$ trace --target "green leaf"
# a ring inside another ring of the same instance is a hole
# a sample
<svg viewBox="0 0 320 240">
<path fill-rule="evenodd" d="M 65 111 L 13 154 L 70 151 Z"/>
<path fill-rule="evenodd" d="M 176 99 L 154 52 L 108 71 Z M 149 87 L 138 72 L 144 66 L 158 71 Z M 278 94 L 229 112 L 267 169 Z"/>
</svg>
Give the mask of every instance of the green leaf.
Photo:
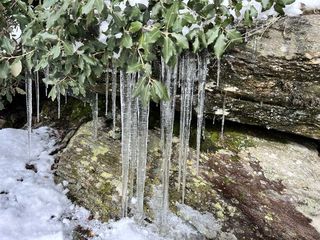
<svg viewBox="0 0 320 240">
<path fill-rule="evenodd" d="M 187 38 L 181 34 L 174 33 L 170 34 L 177 40 L 177 45 L 183 49 L 188 49 L 189 47 L 189 43 Z"/>
<path fill-rule="evenodd" d="M 193 52 L 195 53 L 199 50 L 200 46 L 200 42 L 198 37 L 196 37 L 192 45 L 193 47 Z"/>
<path fill-rule="evenodd" d="M 158 81 L 153 81 L 153 85 L 155 89 L 155 92 L 159 98 L 160 99 L 166 101 L 170 100 L 169 95 L 168 97 L 168 92 L 166 87 L 162 82 Z"/>
<path fill-rule="evenodd" d="M 26 93 L 24 90 L 18 87 L 15 88 L 15 89 L 18 94 L 25 95 Z"/>
<path fill-rule="evenodd" d="M 140 98 L 142 102 L 143 106 L 147 106 L 149 104 L 151 93 L 150 89 L 150 85 L 148 84 L 144 86 L 141 90 L 140 94 Z"/>
<path fill-rule="evenodd" d="M 65 55 L 70 56 L 68 55 L 73 55 L 74 53 L 74 49 L 72 44 L 67 42 L 63 42 L 64 51 Z"/>
<path fill-rule="evenodd" d="M 235 42 L 241 43 L 242 41 L 242 37 L 240 32 L 235 29 L 232 29 L 227 31 L 227 36 L 230 41 Z"/>
<path fill-rule="evenodd" d="M 172 40 L 171 40 L 169 36 L 166 36 L 164 39 L 164 45 L 162 49 L 162 54 L 165 62 L 167 65 L 170 59 L 174 54 L 174 44 Z"/>
<path fill-rule="evenodd" d="M 147 43 L 149 44 L 156 43 L 159 38 L 160 38 L 161 34 L 160 30 L 158 29 L 160 28 L 156 28 L 156 27 L 154 28 L 150 31 L 145 34 Z"/>
<path fill-rule="evenodd" d="M 15 61 L 12 65 L 11 63 L 10 69 L 12 76 L 15 77 L 19 76 L 22 70 L 22 64 L 20 60 L 17 60 L 19 61 Z"/>
<path fill-rule="evenodd" d="M 127 69 L 127 73 L 134 73 L 139 71 L 144 66 L 139 62 L 134 62 L 136 63 L 132 63 L 128 65 Z"/>
<path fill-rule="evenodd" d="M 219 59 L 220 59 L 224 52 L 226 47 L 226 38 L 224 34 L 222 33 L 220 33 L 219 37 L 218 37 L 214 46 L 214 50 L 215 56 Z"/>
<path fill-rule="evenodd" d="M 126 33 L 123 34 L 123 35 L 120 43 L 122 47 L 127 48 L 131 48 L 133 44 L 132 39 L 130 35 Z"/>
<path fill-rule="evenodd" d="M 256 18 L 258 16 L 258 12 L 256 8 L 253 6 L 251 6 L 250 9 L 250 14 L 252 18 Z"/>
<path fill-rule="evenodd" d="M 135 86 L 134 93 L 133 91 L 133 96 L 136 97 L 140 95 L 142 91 L 145 86 L 145 81 L 146 79 L 143 75 L 143 77 L 139 79 Z"/>
<path fill-rule="evenodd" d="M 289 5 L 295 2 L 295 0 L 280 0 L 280 2 L 284 5 Z"/>
<path fill-rule="evenodd" d="M 93 10 L 94 6 L 95 0 L 90 0 L 87 2 L 88 3 L 84 5 L 82 9 L 82 13 L 86 15 Z"/>
<path fill-rule="evenodd" d="M 60 54 L 61 52 L 61 48 L 59 44 L 57 45 L 55 45 L 50 51 L 50 55 L 52 55 L 52 59 L 56 59 Z"/>
<path fill-rule="evenodd" d="M 2 40 L 1 48 L 3 48 L 6 52 L 8 54 L 12 54 L 14 52 L 15 48 L 10 42 L 10 40 L 6 37 L 4 37 L 0 40 Z"/>
<path fill-rule="evenodd" d="M 260 2 L 262 6 L 262 10 L 264 11 L 268 10 L 272 7 L 273 3 L 273 1 L 269 0 L 258 0 L 258 2 Z"/>
<path fill-rule="evenodd" d="M 80 55 L 82 56 L 84 61 L 90 65 L 95 65 L 95 61 L 93 60 L 94 59 L 84 54 Z M 87 66 L 88 68 L 88 65 Z"/>
<path fill-rule="evenodd" d="M 49 93 L 48 98 L 49 96 L 52 100 L 56 100 L 55 99 L 57 95 L 57 92 L 56 85 L 54 85 L 53 87 L 52 85 L 51 91 Z"/>
<path fill-rule="evenodd" d="M 219 34 L 219 26 L 215 26 L 214 28 L 210 29 L 206 32 L 207 42 L 208 45 L 212 44 L 217 38 Z"/>
<path fill-rule="evenodd" d="M 98 13 L 101 13 L 103 11 L 104 7 L 105 3 L 104 5 L 104 0 L 95 0 L 95 8 L 97 9 Z"/>
<path fill-rule="evenodd" d="M 46 32 L 42 32 L 44 33 L 39 33 L 37 36 L 44 40 L 57 40 L 58 38 L 59 37 L 55 34 L 53 34 Z"/>
<path fill-rule="evenodd" d="M 246 10 L 244 14 L 244 24 L 250 27 L 251 27 L 252 23 L 252 18 L 250 12 L 250 10 Z"/>
<path fill-rule="evenodd" d="M 168 29 L 172 27 L 178 15 L 179 1 L 175 1 L 172 5 L 166 12 L 164 16 L 164 19 L 167 30 Z"/>
<path fill-rule="evenodd" d="M 52 6 L 57 2 L 59 1 L 57 0 L 44 0 L 43 5 L 44 8 L 48 8 Z"/>
<path fill-rule="evenodd" d="M 39 63 L 36 65 L 34 70 L 37 71 L 41 70 L 39 69 L 44 69 L 48 64 L 48 59 L 46 55 L 42 56 L 42 57 Z"/>
<path fill-rule="evenodd" d="M 141 22 L 137 21 L 131 23 L 129 28 L 129 32 L 134 33 L 140 30 L 142 27 L 143 26 Z"/>
<path fill-rule="evenodd" d="M 4 62 L 0 62 L 0 79 L 6 79 L 8 77 L 9 69 L 10 67 L 8 62 L 6 61 Z"/>
</svg>

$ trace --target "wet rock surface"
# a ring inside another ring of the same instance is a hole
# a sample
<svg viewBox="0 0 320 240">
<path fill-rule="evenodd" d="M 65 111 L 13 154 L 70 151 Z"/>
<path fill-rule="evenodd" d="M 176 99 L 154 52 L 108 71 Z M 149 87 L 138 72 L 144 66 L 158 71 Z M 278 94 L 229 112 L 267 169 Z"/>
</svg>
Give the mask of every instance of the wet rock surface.
<svg viewBox="0 0 320 240">
<path fill-rule="evenodd" d="M 222 63 L 221 84 L 219 90 L 215 86 L 216 67 L 215 62 L 211 62 L 209 77 L 212 81 L 207 85 L 206 100 L 206 115 L 212 117 L 218 108 L 222 108 L 224 93 L 222 89 L 226 89 L 226 107 L 229 113 L 226 118 L 233 121 L 294 133 L 320 140 L 320 75 L 319 71 L 320 57 L 320 14 L 311 14 L 298 17 L 287 17 L 278 19 L 275 23 L 262 27 L 255 36 L 249 38 L 247 43 L 237 47 L 224 56 Z"/>
<path fill-rule="evenodd" d="M 286 141 L 281 137 L 260 136 L 249 131 L 239 131 L 227 128 L 224 142 L 219 142 L 219 133 L 214 130 L 206 130 L 206 139 L 202 146 L 207 150 L 201 154 L 201 169 L 199 177 L 195 172 L 195 152 L 191 149 L 189 161 L 185 204 L 197 212 L 188 215 L 185 210 L 181 212 L 181 205 L 177 204 L 181 198 L 181 194 L 177 189 L 178 163 L 177 150 L 179 143 L 177 138 L 174 139 L 174 150 L 170 180 L 170 208 L 173 213 L 177 213 L 186 222 L 208 239 L 291 239 L 308 239 L 313 240 L 320 239 L 318 218 L 320 203 L 319 195 L 320 177 L 317 167 L 320 163 L 318 153 L 312 141 L 307 140 L 302 144 L 292 140 Z M 94 216 L 106 220 L 119 217 L 120 188 L 121 186 L 120 139 L 112 139 L 108 123 L 100 119 L 101 124 L 97 141 L 92 140 L 92 122 L 82 125 L 71 139 L 67 146 L 59 155 L 58 162 L 56 166 L 56 182 L 68 182 L 69 195 L 75 202 L 91 210 Z M 149 140 L 149 153 L 146 186 L 146 205 L 145 210 L 150 221 L 154 221 L 154 213 L 150 201 L 154 195 L 154 186 L 159 186 L 160 168 L 160 151 L 158 130 L 151 130 Z M 200 216 L 204 219 L 209 219 L 202 216 L 209 216 L 213 219 L 212 226 L 218 226 L 216 238 L 208 222 L 195 221 Z"/>
</svg>

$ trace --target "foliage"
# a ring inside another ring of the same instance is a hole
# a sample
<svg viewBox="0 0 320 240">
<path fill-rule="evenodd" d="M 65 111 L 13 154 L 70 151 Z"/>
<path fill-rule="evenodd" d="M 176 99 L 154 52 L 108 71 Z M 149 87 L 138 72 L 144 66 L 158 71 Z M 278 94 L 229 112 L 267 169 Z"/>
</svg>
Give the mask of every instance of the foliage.
<svg viewBox="0 0 320 240">
<path fill-rule="evenodd" d="M 5 97 L 10 102 L 15 92 L 24 93 L 19 87 L 28 74 L 33 74 L 38 71 L 44 72 L 47 67 L 51 74 L 42 80 L 51 87 L 50 98 L 55 99 L 59 87 L 61 94 L 66 94 L 66 90 L 70 90 L 74 95 L 85 94 L 88 85 L 95 84 L 103 79 L 108 72 L 111 65 L 130 73 L 135 73 L 139 72 L 141 77 L 136 86 L 135 94 L 141 96 L 146 103 L 151 98 L 156 101 L 167 98 L 166 88 L 154 77 L 152 64 L 160 55 L 168 65 L 174 66 L 179 55 L 186 51 L 197 53 L 207 50 L 214 54 L 216 58 L 220 58 L 231 43 L 242 42 L 242 35 L 235 27 L 237 21 L 231 13 L 239 17 L 243 2 L 239 0 L 229 0 L 229 6 L 222 5 L 223 0 L 158 0 L 150 0 L 148 6 L 132 0 L 125 1 L 91 0 L 43 0 L 36 4 L 31 0 L 27 1 L 17 0 L 1 0 L 0 7 L 0 109 L 3 108 L 1 97 Z M 258 0 L 265 11 L 274 6 L 279 13 L 283 13 L 284 6 L 295 0 Z M 245 11 L 243 22 L 249 27 L 257 16 L 257 10 L 253 7 Z M 22 32 L 21 38 L 15 39 L 12 35 L 13 28 L 20 28 Z"/>
</svg>

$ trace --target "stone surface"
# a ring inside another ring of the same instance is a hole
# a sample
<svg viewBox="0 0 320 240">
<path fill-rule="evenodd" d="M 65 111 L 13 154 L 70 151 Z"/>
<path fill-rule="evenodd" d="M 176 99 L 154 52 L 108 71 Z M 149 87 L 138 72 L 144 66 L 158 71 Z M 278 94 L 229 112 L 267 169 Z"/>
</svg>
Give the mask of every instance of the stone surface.
<svg viewBox="0 0 320 240">
<path fill-rule="evenodd" d="M 319 153 L 314 145 L 308 144 L 306 146 L 295 142 L 286 142 L 282 143 L 263 140 L 265 139 L 253 138 L 255 147 L 250 147 L 240 152 L 239 155 L 243 160 L 250 162 L 258 162 L 262 168 L 261 170 L 268 179 L 281 182 L 285 187 L 284 191 L 287 198 L 306 216 L 313 220 L 312 224 L 320 233 L 320 183 L 320 160 Z"/>
<path fill-rule="evenodd" d="M 320 234 L 314 229 L 319 227 L 318 223 L 320 202 L 319 193 L 320 180 L 317 167 L 320 161 L 313 143 L 304 139 L 305 144 L 297 143 L 293 140 L 288 141 L 283 136 L 274 138 L 262 135 L 255 130 L 246 130 L 241 131 L 227 127 L 223 143 L 219 141 L 219 133 L 212 129 L 205 132 L 206 137 L 202 147 L 200 175 L 196 176 L 194 168 L 195 164 L 195 153 L 191 148 L 188 170 L 185 204 L 192 208 L 197 213 L 188 215 L 184 213 L 181 221 L 188 222 L 208 239 L 212 239 L 214 233 L 209 231 L 208 223 L 196 221 L 193 216 L 209 216 L 216 220 L 211 222 L 215 226 L 221 226 L 221 231 L 217 231 L 217 239 L 252 239 L 313 240 L 320 239 Z M 119 217 L 120 187 L 121 166 L 120 161 L 120 139 L 112 139 L 109 129 L 103 119 L 101 123 L 97 141 L 92 140 L 92 124 L 88 123 L 80 127 L 70 141 L 64 151 L 60 153 L 56 167 L 56 181 L 61 182 L 68 181 L 69 196 L 77 203 L 91 210 L 94 215 L 104 220 Z M 155 213 L 150 200 L 156 195 L 154 188 L 159 186 L 160 168 L 160 161 L 159 134 L 157 130 L 151 130 L 149 136 L 149 147 L 148 168 L 145 192 L 146 196 L 146 205 L 145 210 L 150 221 L 154 220 Z M 174 150 L 170 180 L 170 208 L 173 213 L 178 213 L 181 194 L 176 187 L 178 171 L 177 167 L 178 139 L 174 138 Z M 194 236 L 188 239 L 203 239 Z"/>
<path fill-rule="evenodd" d="M 312 14 L 291 18 L 281 18 L 274 23 L 263 27 L 253 37 L 249 38 L 247 43 L 237 47 L 224 56 L 222 63 L 221 85 L 218 90 L 215 86 L 215 76 L 216 69 L 215 62 L 211 63 L 209 75 L 212 81 L 207 85 L 206 112 L 207 117 L 212 117 L 218 108 L 222 108 L 223 94 L 222 89 L 227 88 L 226 101 L 226 107 L 229 113 L 226 118 L 233 121 L 254 125 L 259 125 L 264 127 L 306 136 L 316 139 L 320 139 L 320 74 L 319 70 L 320 64 L 320 15 Z"/>
</svg>

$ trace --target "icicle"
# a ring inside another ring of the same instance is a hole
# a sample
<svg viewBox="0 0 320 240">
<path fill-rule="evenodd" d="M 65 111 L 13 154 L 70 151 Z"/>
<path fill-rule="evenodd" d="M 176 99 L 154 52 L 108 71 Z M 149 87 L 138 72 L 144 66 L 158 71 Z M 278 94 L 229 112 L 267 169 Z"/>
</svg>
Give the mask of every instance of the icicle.
<svg viewBox="0 0 320 240">
<path fill-rule="evenodd" d="M 98 109 L 99 111 L 98 106 L 98 93 L 96 93 L 95 96 L 94 103 L 93 101 L 92 108 L 93 125 L 93 139 L 95 140 L 97 139 L 98 131 Z"/>
<path fill-rule="evenodd" d="M 106 78 L 105 93 L 105 116 L 107 116 L 108 112 L 108 99 L 109 95 L 108 97 L 109 93 L 109 68 L 107 68 L 106 74 Z"/>
<path fill-rule="evenodd" d="M 225 111 L 226 99 L 226 91 L 224 91 L 223 102 L 222 117 L 221 130 L 220 137 L 220 141 L 223 142 L 224 140 L 224 132 L 225 116 L 226 114 L 225 113 L 226 109 Z"/>
<path fill-rule="evenodd" d="M 199 173 L 199 168 L 200 154 L 201 136 L 203 124 L 204 100 L 205 102 L 205 88 L 207 72 L 207 58 L 206 56 L 202 56 L 199 63 L 198 69 L 199 73 L 198 78 L 198 97 L 197 118 L 197 129 L 196 150 L 196 160 L 197 160 L 196 164 L 196 168 L 197 176 Z"/>
<path fill-rule="evenodd" d="M 178 191 L 180 191 L 182 175 L 183 150 L 184 148 L 183 146 L 184 142 L 181 141 L 184 135 L 185 127 L 181 127 L 185 125 L 185 109 L 184 105 L 185 99 L 185 67 L 184 69 L 185 61 L 185 56 L 182 56 L 180 61 L 179 64 L 179 81 L 181 89 L 180 100 L 180 129 L 179 133 L 180 139 L 179 161 L 178 166 Z"/>
<path fill-rule="evenodd" d="M 122 217 L 127 217 L 128 199 L 128 183 L 129 177 L 130 157 L 129 153 L 130 147 L 130 143 L 131 121 L 131 86 L 130 88 L 131 81 L 128 81 L 124 72 L 120 70 L 120 88 L 121 110 L 121 131 L 122 135 L 121 140 L 121 144 L 122 166 L 122 205 L 121 203 L 122 209 Z"/>
<path fill-rule="evenodd" d="M 37 118 L 37 123 L 41 122 L 40 121 L 40 94 L 39 79 L 39 71 L 37 71 L 36 74 L 36 102 Z"/>
<path fill-rule="evenodd" d="M 69 103 L 68 102 L 68 96 L 66 91 L 65 96 L 65 104 Z"/>
<path fill-rule="evenodd" d="M 149 103 L 147 106 L 143 106 L 142 102 L 139 99 L 138 112 L 138 147 L 139 149 L 137 159 L 137 187 L 136 185 L 137 193 L 137 213 L 136 218 L 140 223 L 144 218 L 144 192 L 146 173 L 147 151 L 148 129 L 149 121 Z"/>
<path fill-rule="evenodd" d="M 183 90 L 181 94 L 181 114 L 180 119 L 181 117 L 180 124 L 180 144 L 179 159 L 179 163 L 181 163 L 182 169 L 182 203 L 184 203 L 185 196 L 185 192 L 187 169 L 187 160 L 189 152 L 190 127 L 191 123 L 192 112 L 193 100 L 193 93 L 194 81 L 196 77 L 196 62 L 192 54 L 187 54 L 185 60 L 184 66 L 181 70 L 186 74 L 183 84 L 181 87 Z"/>
<path fill-rule="evenodd" d="M 116 66 L 113 66 L 112 75 L 112 109 L 113 125 L 113 129 L 112 134 L 113 138 L 115 138 L 116 120 L 116 107 L 117 85 L 117 71 Z"/>
<path fill-rule="evenodd" d="M 49 74 L 50 70 L 49 63 L 47 67 L 46 66 L 45 77 L 47 81 L 49 78 Z M 49 84 L 45 83 L 45 95 L 47 98 L 48 94 L 48 85 Z"/>
<path fill-rule="evenodd" d="M 57 97 L 58 111 L 58 119 L 60 119 L 61 115 L 61 95 L 60 88 L 57 84 Z"/>
<path fill-rule="evenodd" d="M 27 77 L 26 84 L 26 92 L 27 112 L 27 120 L 28 138 L 28 156 L 29 162 L 31 159 L 31 145 L 32 123 L 32 83 L 31 72 L 28 73 L 30 74 L 26 73 L 26 79 Z"/>
<path fill-rule="evenodd" d="M 129 186 L 130 193 L 128 194 L 131 200 L 134 195 L 134 191 L 133 193 L 136 174 L 137 162 L 137 155 L 139 150 L 138 145 L 137 139 L 138 137 L 138 107 L 138 100 L 136 97 L 132 97 L 131 102 L 131 122 L 130 143 L 130 150 L 129 148 L 130 154 L 129 152 L 130 158 Z M 131 92 L 133 92 L 136 81 L 136 74 L 132 74 L 131 77 Z"/>
<path fill-rule="evenodd" d="M 161 123 L 162 145 L 162 207 L 160 217 L 160 226 L 162 233 L 165 229 L 167 224 L 167 218 L 169 206 L 169 186 L 170 168 L 170 164 L 172 152 L 172 147 L 173 129 L 174 121 L 175 103 L 177 83 L 177 65 L 173 70 L 168 66 L 164 62 L 161 58 L 162 70 L 162 80 L 167 88 L 170 100 L 171 101 L 161 101 Z"/>
<path fill-rule="evenodd" d="M 221 67 L 221 61 L 219 57 L 217 60 L 217 78 L 216 83 L 217 87 L 219 87 L 220 81 Z"/>
</svg>

